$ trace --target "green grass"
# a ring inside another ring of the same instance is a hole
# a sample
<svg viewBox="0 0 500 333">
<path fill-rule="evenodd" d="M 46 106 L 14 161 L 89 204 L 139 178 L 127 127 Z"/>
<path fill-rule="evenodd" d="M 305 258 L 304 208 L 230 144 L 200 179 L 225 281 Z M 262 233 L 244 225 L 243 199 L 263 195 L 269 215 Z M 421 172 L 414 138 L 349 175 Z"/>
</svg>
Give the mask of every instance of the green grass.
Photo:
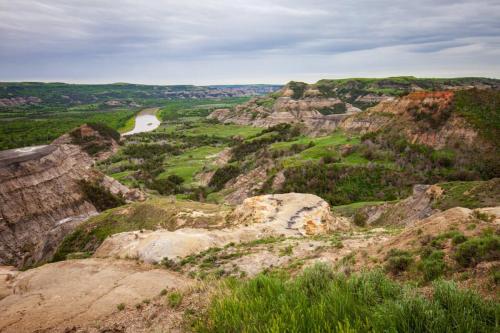
<svg viewBox="0 0 500 333">
<path fill-rule="evenodd" d="M 369 206 L 373 206 L 380 205 L 386 203 L 386 201 L 363 201 L 361 202 L 355 202 L 350 204 L 337 206 L 333 206 L 332 209 L 335 212 L 339 214 L 347 216 L 351 216 L 355 214 L 359 209 Z"/>
<path fill-rule="evenodd" d="M 359 165 L 366 164 L 370 161 L 359 154 L 359 153 L 356 152 L 349 155 L 342 159 L 342 163 L 344 163 L 350 165 Z"/>
<path fill-rule="evenodd" d="M 166 178 L 170 175 L 177 175 L 183 178 L 187 186 L 194 183 L 194 176 L 202 170 L 204 166 L 210 166 L 211 162 L 211 158 L 210 157 L 220 152 L 225 147 L 202 146 L 184 152 L 180 155 L 174 156 L 170 156 L 166 159 L 164 171 L 157 177 L 160 179 Z"/>
<path fill-rule="evenodd" d="M 263 129 L 250 126 L 246 126 L 229 124 L 220 124 L 198 123 L 198 126 L 191 129 L 184 130 L 182 134 L 194 136 L 205 135 L 226 138 L 230 138 L 235 136 L 239 136 L 243 138 L 247 138 L 255 135 L 261 132 Z"/>
<path fill-rule="evenodd" d="M 294 145 L 306 145 L 311 142 L 315 144 L 313 147 L 306 149 L 295 155 L 288 157 L 283 160 L 283 166 L 288 168 L 289 167 L 299 166 L 304 163 L 312 161 L 317 161 L 324 157 L 335 157 L 339 158 L 340 154 L 338 150 L 339 147 L 346 144 L 357 144 L 360 142 L 358 137 L 354 137 L 350 138 L 340 131 L 337 131 L 331 135 L 317 138 L 305 137 L 300 137 L 299 139 L 291 141 L 274 143 L 270 146 L 271 150 L 283 150 L 290 149 Z M 353 159 L 351 159 L 351 163 L 357 162 Z"/>
<path fill-rule="evenodd" d="M 285 168 L 300 166 L 305 163 L 317 161 L 326 157 L 333 157 L 339 159 L 338 163 L 346 166 L 367 165 L 370 161 L 357 152 L 354 152 L 342 158 L 340 152 L 340 147 L 347 144 L 355 145 L 360 143 L 360 137 L 350 137 L 340 131 L 338 131 L 328 136 L 315 138 L 304 136 L 292 141 L 272 143 L 271 147 L 271 151 L 284 150 L 290 149 L 294 145 L 307 145 L 311 142 L 315 145 L 298 153 L 283 159 L 282 163 Z M 386 161 L 377 160 L 376 163 L 390 168 L 394 168 L 394 163 Z"/>
<path fill-rule="evenodd" d="M 472 209 L 484 207 L 495 206 L 500 202 L 500 177 L 486 181 L 457 181 L 437 184 L 444 190 L 443 195 L 437 199 L 433 205 L 436 208 L 443 210 L 458 206 Z"/>
<path fill-rule="evenodd" d="M 171 308 L 176 308 L 181 304 L 183 297 L 183 295 L 179 292 L 171 292 L 167 297 L 168 303 Z"/>
<path fill-rule="evenodd" d="M 390 280 L 381 271 L 375 271 L 347 276 L 336 273 L 328 266 L 317 265 L 304 271 L 301 275 L 291 278 L 284 273 L 262 274 L 247 281 L 227 280 L 221 293 L 216 296 L 203 316 L 194 322 L 194 330 L 198 332 L 375 332 L 498 332 L 500 319 L 500 307 L 498 303 L 486 300 L 473 292 L 459 289 L 453 283 L 440 281 L 435 283 L 431 289 L 429 297 L 423 297 L 408 285 L 401 285 Z"/>
<path fill-rule="evenodd" d="M 491 141 L 498 149 L 500 146 L 498 139 L 500 136 L 500 114 L 499 110 L 500 100 L 500 92 L 497 90 L 487 90 L 472 89 L 470 90 L 463 90 L 455 93 L 455 111 L 466 119 L 478 130 L 479 134 L 486 139 Z"/>
</svg>

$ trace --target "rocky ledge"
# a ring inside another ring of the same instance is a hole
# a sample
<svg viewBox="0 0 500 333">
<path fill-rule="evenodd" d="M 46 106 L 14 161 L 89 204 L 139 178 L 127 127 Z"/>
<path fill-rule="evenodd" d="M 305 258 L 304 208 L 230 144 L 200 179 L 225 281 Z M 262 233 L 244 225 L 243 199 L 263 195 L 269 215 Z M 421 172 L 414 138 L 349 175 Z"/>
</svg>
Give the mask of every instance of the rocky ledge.
<svg viewBox="0 0 500 333">
<path fill-rule="evenodd" d="M 230 243 L 247 242 L 266 237 L 297 237 L 305 235 L 316 235 L 325 234 L 331 231 L 348 229 L 349 225 L 346 219 L 334 216 L 331 212 L 329 206 L 323 199 L 311 194 L 287 193 L 288 194 L 266 195 L 248 198 L 230 214 L 226 218 L 228 227 L 218 230 L 210 230 L 198 228 L 184 228 L 173 231 L 164 230 L 148 231 L 136 231 L 120 233 L 107 238 L 96 252 L 95 256 L 104 257 L 135 258 L 150 263 L 158 263 L 164 259 L 177 260 L 192 254 L 198 253 L 212 247 L 220 247 Z"/>
</svg>

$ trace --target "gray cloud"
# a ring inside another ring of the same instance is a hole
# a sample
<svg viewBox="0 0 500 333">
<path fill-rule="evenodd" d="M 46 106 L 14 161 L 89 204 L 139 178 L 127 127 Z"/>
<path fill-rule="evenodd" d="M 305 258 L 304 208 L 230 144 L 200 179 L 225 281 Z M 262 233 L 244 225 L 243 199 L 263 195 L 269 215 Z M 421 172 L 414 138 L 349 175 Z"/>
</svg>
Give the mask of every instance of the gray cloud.
<svg viewBox="0 0 500 333">
<path fill-rule="evenodd" d="M 283 82 L 290 79 L 315 80 L 325 77 L 413 74 L 418 75 L 473 75 L 500 76 L 500 2 L 496 0 L 468 1 L 423 1 L 413 3 L 394 0 L 291 0 L 287 1 L 241 0 L 156 0 L 0 0 L 0 80 L 54 80 L 100 82 L 123 81 L 167 83 Z"/>
</svg>

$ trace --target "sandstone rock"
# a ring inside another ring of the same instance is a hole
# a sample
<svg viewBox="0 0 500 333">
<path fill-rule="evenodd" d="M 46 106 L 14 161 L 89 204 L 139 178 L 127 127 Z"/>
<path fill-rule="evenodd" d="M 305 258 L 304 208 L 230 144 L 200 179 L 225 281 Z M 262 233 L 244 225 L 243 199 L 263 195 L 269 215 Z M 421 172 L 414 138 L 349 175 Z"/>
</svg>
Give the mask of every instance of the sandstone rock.
<svg viewBox="0 0 500 333">
<path fill-rule="evenodd" d="M 38 268 L 18 273 L 9 280 L 10 294 L 0 300 L 0 331 L 5 333 L 32 332 L 37 330 L 51 332 L 65 330 L 63 328 L 92 323 L 117 311 L 117 305 L 122 303 L 129 307 L 141 302 L 145 299 L 154 297 L 163 289 L 183 289 L 191 285 L 191 280 L 169 271 L 142 265 L 129 261 L 95 259 L 73 260 L 44 265 Z M 2 273 L 0 268 L 0 279 Z"/>
<path fill-rule="evenodd" d="M 300 235 L 306 235 L 323 234 L 336 229 L 346 229 L 348 225 L 342 220 L 333 216 L 327 202 L 315 195 L 310 194 L 292 193 L 285 194 L 263 195 L 245 199 L 241 205 L 237 207 L 228 218 L 235 221 L 240 224 L 251 224 L 274 223 L 282 226 L 288 229 L 296 230 Z"/>
<path fill-rule="evenodd" d="M 159 262 L 164 258 L 175 259 L 180 258 L 203 251 L 211 247 L 220 247 L 232 242 L 246 242 L 270 236 L 295 236 L 324 234 L 330 231 L 348 228 L 348 223 L 346 219 L 333 216 L 330 211 L 329 206 L 325 201 L 315 195 L 309 194 L 288 193 L 284 194 L 260 196 L 246 199 L 243 204 L 235 209 L 227 218 L 227 224 L 233 226 L 219 230 L 212 230 L 187 228 L 170 231 L 165 230 L 128 232 L 117 234 L 107 238 L 95 253 L 95 257 L 110 257 L 133 258 L 148 262 Z"/>
</svg>

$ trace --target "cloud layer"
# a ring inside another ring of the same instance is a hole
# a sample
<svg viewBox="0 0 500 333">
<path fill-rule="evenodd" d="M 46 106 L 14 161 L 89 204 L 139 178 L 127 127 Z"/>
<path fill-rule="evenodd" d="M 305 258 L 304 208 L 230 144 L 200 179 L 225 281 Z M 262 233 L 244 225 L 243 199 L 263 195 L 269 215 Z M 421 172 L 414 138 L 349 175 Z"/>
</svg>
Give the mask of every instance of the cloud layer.
<svg viewBox="0 0 500 333">
<path fill-rule="evenodd" d="M 310 81 L 328 77 L 406 75 L 433 76 L 479 76 L 500 77 L 500 4 L 499 0 L 406 2 L 394 0 L 275 0 L 271 1 L 255 0 L 162 0 L 0 0 L 0 80 L 29 80 L 85 82 L 109 82 L 118 81 L 171 84 L 180 83 L 205 84 L 209 83 L 284 82 L 292 79 Z"/>
</svg>

